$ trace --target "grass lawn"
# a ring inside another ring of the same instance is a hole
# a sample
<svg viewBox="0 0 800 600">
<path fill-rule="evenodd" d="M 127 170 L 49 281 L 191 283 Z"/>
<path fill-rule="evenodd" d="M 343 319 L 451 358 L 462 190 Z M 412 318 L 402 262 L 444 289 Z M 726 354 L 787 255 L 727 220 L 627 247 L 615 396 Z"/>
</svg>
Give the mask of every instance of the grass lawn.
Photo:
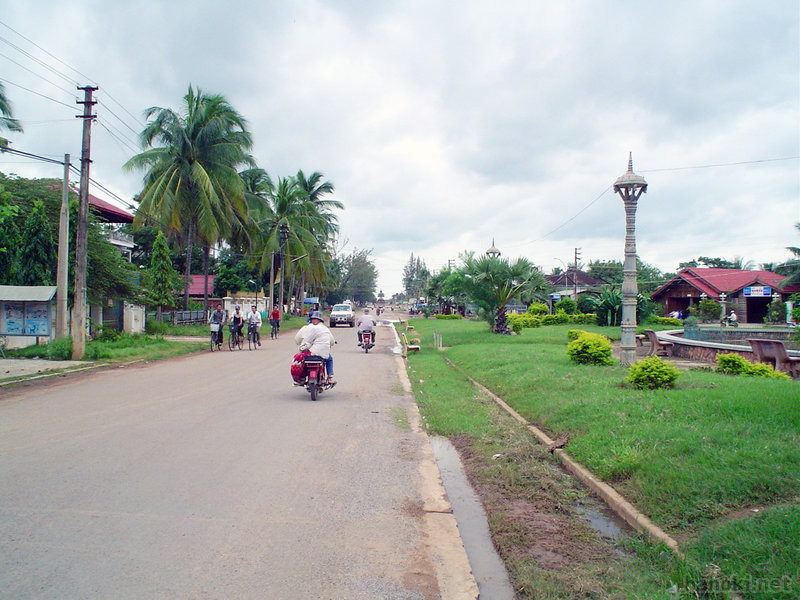
<svg viewBox="0 0 800 600">
<path fill-rule="evenodd" d="M 460 375 L 442 361 L 444 355 L 553 436 L 569 434 L 568 452 L 604 480 L 609 482 L 658 524 L 680 539 L 687 558 L 682 565 L 669 561 L 663 566 L 680 588 L 690 588 L 709 597 L 733 584 L 748 598 L 797 598 L 800 594 L 800 543 L 778 538 L 775 532 L 800 530 L 800 383 L 722 375 L 700 371 L 682 372 L 676 389 L 667 391 L 637 391 L 623 383 L 628 371 L 619 366 L 601 367 L 572 365 L 566 354 L 567 329 L 585 329 L 619 338 L 619 329 L 570 325 L 527 329 L 519 336 L 497 336 L 489 333 L 486 323 L 416 319 L 412 320 L 423 347 L 421 354 L 410 357 L 412 380 L 428 430 L 445 435 L 491 436 L 489 420 Z M 460 389 L 448 393 L 459 398 L 446 400 L 435 390 L 461 379 Z M 441 332 L 446 350 L 439 354 L 432 348 L 432 330 Z M 637 556 L 648 556 L 651 550 L 639 548 Z"/>
</svg>

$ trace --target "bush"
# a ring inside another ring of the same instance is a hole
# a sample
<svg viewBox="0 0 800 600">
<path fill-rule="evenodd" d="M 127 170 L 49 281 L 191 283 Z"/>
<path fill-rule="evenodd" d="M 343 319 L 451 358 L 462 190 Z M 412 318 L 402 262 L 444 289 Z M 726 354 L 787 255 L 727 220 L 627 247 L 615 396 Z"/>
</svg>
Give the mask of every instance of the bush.
<svg viewBox="0 0 800 600">
<path fill-rule="evenodd" d="M 717 365 L 716 372 L 724 374 L 771 378 L 785 380 L 792 380 L 789 376 L 784 373 L 775 370 L 771 365 L 762 363 L 754 364 L 750 362 L 740 355 L 736 354 L 719 354 L 717 357 Z"/>
<path fill-rule="evenodd" d="M 557 302 L 554 306 L 557 312 L 562 311 L 566 313 L 571 315 L 575 313 L 577 309 L 577 303 L 570 298 L 564 297 Z"/>
<path fill-rule="evenodd" d="M 520 315 L 512 314 L 507 315 L 507 325 L 516 333 L 520 333 L 523 328 L 534 328 L 542 326 L 542 318 L 532 314 L 525 313 Z"/>
<path fill-rule="evenodd" d="M 145 326 L 145 333 L 152 335 L 165 335 L 168 330 L 168 326 L 166 323 L 160 322 L 155 319 L 147 319 Z"/>
<path fill-rule="evenodd" d="M 744 373 L 750 363 L 745 358 L 738 354 L 718 354 L 716 358 L 717 362 L 716 372 L 725 374 L 738 375 Z"/>
<path fill-rule="evenodd" d="M 630 367 L 627 381 L 637 389 L 670 389 L 674 387 L 679 374 L 677 369 L 656 356 L 653 356 L 642 360 Z"/>
<path fill-rule="evenodd" d="M 594 296 L 587 294 L 582 294 L 578 296 L 577 305 L 577 309 L 579 313 L 593 313 L 595 306 L 595 300 Z"/>
<path fill-rule="evenodd" d="M 572 322 L 576 324 L 597 324 L 597 315 L 593 313 L 579 313 L 572 315 Z"/>
<path fill-rule="evenodd" d="M 661 325 L 673 325 L 678 327 L 682 327 L 684 322 L 679 319 L 670 317 L 652 317 L 650 320 L 651 323 Z"/>
<path fill-rule="evenodd" d="M 51 360 L 69 360 L 71 357 L 72 343 L 71 336 L 66 336 L 47 344 L 46 357 Z"/>
<path fill-rule="evenodd" d="M 548 313 L 549 311 L 547 304 L 543 303 L 531 303 L 527 309 L 527 313 L 534 315 L 543 315 Z"/>
<path fill-rule="evenodd" d="M 461 315 L 457 314 L 436 314 L 435 317 L 436 319 L 445 320 L 458 320 L 462 319 Z"/>
<path fill-rule="evenodd" d="M 697 304 L 697 314 L 703 322 L 709 322 L 718 321 L 720 317 L 721 307 L 717 302 L 708 298 L 704 298 Z"/>
<path fill-rule="evenodd" d="M 608 339 L 601 335 L 590 333 L 584 333 L 568 344 L 567 349 L 567 353 L 570 359 L 579 364 L 591 364 L 608 365 L 613 364 L 612 353 L 612 348 Z"/>
<path fill-rule="evenodd" d="M 99 333 L 93 339 L 100 341 L 115 341 L 120 338 L 121 332 L 117 330 L 110 328 L 102 328 Z"/>
<path fill-rule="evenodd" d="M 567 340 L 572 341 L 576 339 L 582 335 L 589 333 L 583 330 L 573 329 L 571 329 L 567 331 Z"/>
<path fill-rule="evenodd" d="M 565 324 L 571 322 L 570 315 L 569 315 L 563 311 L 559 311 L 554 314 L 545 315 L 541 316 L 543 325 L 554 325 Z"/>
</svg>

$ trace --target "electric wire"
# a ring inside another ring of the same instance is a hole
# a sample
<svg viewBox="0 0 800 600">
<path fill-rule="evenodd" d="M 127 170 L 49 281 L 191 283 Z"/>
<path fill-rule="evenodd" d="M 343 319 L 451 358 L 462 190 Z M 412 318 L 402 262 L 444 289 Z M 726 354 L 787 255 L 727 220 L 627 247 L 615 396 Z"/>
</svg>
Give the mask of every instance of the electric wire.
<svg viewBox="0 0 800 600">
<path fill-rule="evenodd" d="M 8 40 L 6 38 L 0 37 L 0 41 L 5 43 L 9 46 L 33 61 L 64 80 L 68 83 L 78 85 L 72 80 L 59 71 Z"/>
<path fill-rule="evenodd" d="M 6 59 L 32 74 L 41 79 L 60 90 L 70 95 L 74 96 L 73 92 L 69 91 L 57 84 L 43 76 L 30 69 L 18 62 L 4 54 L 0 52 L 0 56 Z"/>
<path fill-rule="evenodd" d="M 71 110 L 75 110 L 75 107 L 55 99 L 51 97 L 21 85 L 13 82 L 7 79 L 0 77 L 0 81 L 4 82 L 27 91 L 34 94 L 42 97 L 52 101 L 56 103 L 71 109 Z"/>
</svg>

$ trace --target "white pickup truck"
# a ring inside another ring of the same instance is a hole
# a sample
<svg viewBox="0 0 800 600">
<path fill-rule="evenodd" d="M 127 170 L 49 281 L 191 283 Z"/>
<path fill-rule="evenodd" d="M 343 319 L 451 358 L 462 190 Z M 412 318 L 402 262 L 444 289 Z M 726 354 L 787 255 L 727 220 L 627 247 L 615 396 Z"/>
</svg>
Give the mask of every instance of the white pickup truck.
<svg viewBox="0 0 800 600">
<path fill-rule="evenodd" d="M 350 304 L 337 304 L 333 306 L 330 315 L 329 326 L 334 327 L 341 324 L 347 324 L 351 327 L 354 327 L 355 321 L 355 317 L 353 309 Z"/>
</svg>

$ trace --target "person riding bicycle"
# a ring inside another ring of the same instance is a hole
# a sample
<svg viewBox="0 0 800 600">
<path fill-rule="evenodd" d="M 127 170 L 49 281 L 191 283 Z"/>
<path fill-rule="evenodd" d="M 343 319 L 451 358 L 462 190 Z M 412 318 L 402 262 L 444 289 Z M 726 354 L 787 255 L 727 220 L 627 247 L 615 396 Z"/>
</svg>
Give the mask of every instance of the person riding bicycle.
<svg viewBox="0 0 800 600">
<path fill-rule="evenodd" d="M 262 320 L 260 312 L 257 311 L 257 307 L 254 305 L 251 306 L 251 312 L 247 315 L 249 329 L 252 328 L 254 329 L 255 339 L 258 346 L 261 346 L 260 337 L 260 328 L 262 324 Z"/>
<path fill-rule="evenodd" d="M 221 345 L 223 342 L 223 326 L 226 320 L 226 317 L 224 311 L 222 311 L 222 307 L 219 303 L 215 305 L 215 310 L 210 313 L 209 320 L 209 324 L 218 324 L 219 326 L 217 333 L 217 343 Z"/>
<path fill-rule="evenodd" d="M 370 313 L 370 308 L 364 308 L 364 313 L 357 319 L 358 330 L 357 334 L 359 343 L 362 343 L 362 333 L 365 331 L 372 331 L 373 346 L 376 338 L 375 333 L 375 328 L 377 325 L 377 321 Z"/>
<path fill-rule="evenodd" d="M 276 329 L 276 331 L 279 330 L 280 322 L 281 318 L 281 314 L 277 306 L 274 306 L 271 312 L 269 313 L 268 318 L 270 325 Z"/>
<path fill-rule="evenodd" d="M 327 383 L 331 385 L 335 384 L 333 377 L 333 358 L 331 354 L 331 346 L 336 343 L 331 331 L 323 324 L 323 317 L 321 312 L 317 311 L 313 311 L 310 316 L 311 322 L 300 329 L 295 337 L 295 342 L 300 346 L 301 350 L 307 349 L 313 357 L 314 355 L 326 360 Z"/>
<path fill-rule="evenodd" d="M 241 306 L 237 305 L 234 310 L 234 312 L 231 316 L 231 323 L 232 333 L 235 331 L 239 338 L 243 338 L 242 330 L 244 323 L 244 315 L 241 310 Z"/>
</svg>

